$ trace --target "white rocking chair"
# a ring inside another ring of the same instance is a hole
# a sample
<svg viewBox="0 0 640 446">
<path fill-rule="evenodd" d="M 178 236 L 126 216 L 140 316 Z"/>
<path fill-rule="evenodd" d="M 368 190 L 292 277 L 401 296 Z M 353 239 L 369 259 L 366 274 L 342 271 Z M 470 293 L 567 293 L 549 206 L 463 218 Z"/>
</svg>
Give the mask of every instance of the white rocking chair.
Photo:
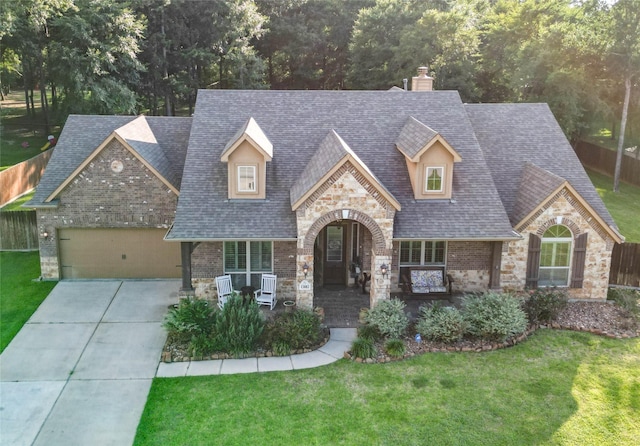
<svg viewBox="0 0 640 446">
<path fill-rule="evenodd" d="M 231 277 L 230 275 L 226 275 L 222 276 L 219 276 L 215 278 L 218 296 L 218 305 L 221 310 L 226 303 L 229 298 L 233 293 L 237 293 L 237 291 L 233 289 Z"/>
<path fill-rule="evenodd" d="M 276 305 L 277 299 L 276 292 L 277 276 L 272 274 L 262 274 L 261 283 L 261 288 L 254 292 L 254 297 L 256 301 L 259 305 L 269 305 L 272 311 Z"/>
</svg>

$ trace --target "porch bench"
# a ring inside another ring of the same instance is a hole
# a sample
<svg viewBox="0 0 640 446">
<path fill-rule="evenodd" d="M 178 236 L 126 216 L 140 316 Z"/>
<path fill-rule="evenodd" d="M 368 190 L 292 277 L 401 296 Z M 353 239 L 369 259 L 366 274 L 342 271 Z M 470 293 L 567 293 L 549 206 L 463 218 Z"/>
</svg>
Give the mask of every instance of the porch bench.
<svg viewBox="0 0 640 446">
<path fill-rule="evenodd" d="M 413 296 L 427 298 L 439 299 L 444 297 L 451 301 L 453 280 L 450 274 L 447 274 L 444 266 L 417 266 L 408 268 L 409 274 L 403 274 L 401 286 L 405 296 Z"/>
</svg>

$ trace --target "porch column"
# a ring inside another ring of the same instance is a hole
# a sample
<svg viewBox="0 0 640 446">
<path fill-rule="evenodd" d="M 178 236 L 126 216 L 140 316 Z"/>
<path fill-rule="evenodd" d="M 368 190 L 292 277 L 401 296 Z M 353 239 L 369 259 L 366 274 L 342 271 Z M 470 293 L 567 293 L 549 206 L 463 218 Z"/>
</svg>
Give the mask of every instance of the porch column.
<svg viewBox="0 0 640 446">
<path fill-rule="evenodd" d="M 180 294 L 193 294 L 194 290 L 192 286 L 191 257 L 192 249 L 192 242 L 181 242 L 181 256 L 182 282 L 182 286 L 180 290 Z"/>
<path fill-rule="evenodd" d="M 491 242 L 492 255 L 490 275 L 489 284 L 490 289 L 501 289 L 500 279 L 501 271 L 502 249 L 503 242 L 499 241 Z"/>
<path fill-rule="evenodd" d="M 313 309 L 313 293 L 314 285 L 313 281 L 315 264 L 314 266 L 313 246 L 308 253 L 306 249 L 299 249 L 296 259 L 296 278 L 295 282 L 296 290 L 296 305 L 298 308 Z M 304 264 L 309 266 L 306 278 L 303 269 Z"/>
<path fill-rule="evenodd" d="M 372 252 L 372 262 L 370 294 L 370 307 L 372 308 L 380 301 L 390 299 L 391 279 L 391 253 L 388 249 L 389 252 L 381 253 Z M 386 274 L 382 274 L 382 266 L 386 264 Z"/>
</svg>

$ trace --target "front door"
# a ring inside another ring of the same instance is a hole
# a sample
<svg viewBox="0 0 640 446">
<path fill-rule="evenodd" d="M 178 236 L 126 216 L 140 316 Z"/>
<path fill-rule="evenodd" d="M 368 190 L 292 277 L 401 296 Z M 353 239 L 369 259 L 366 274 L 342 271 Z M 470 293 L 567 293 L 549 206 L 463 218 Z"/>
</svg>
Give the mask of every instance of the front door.
<svg viewBox="0 0 640 446">
<path fill-rule="evenodd" d="M 325 237 L 326 243 L 324 255 L 324 283 L 328 285 L 345 285 L 346 269 L 345 240 L 346 232 L 343 225 L 331 225 L 326 227 L 326 232 Z"/>
</svg>

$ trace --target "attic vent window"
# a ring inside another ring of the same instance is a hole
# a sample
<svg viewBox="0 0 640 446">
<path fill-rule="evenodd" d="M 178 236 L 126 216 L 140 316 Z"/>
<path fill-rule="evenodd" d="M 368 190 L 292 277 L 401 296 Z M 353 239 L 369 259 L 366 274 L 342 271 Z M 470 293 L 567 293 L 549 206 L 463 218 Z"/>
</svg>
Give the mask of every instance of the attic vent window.
<svg viewBox="0 0 640 446">
<path fill-rule="evenodd" d="M 426 167 L 426 171 L 425 192 L 442 192 L 443 186 L 444 167 Z"/>
<path fill-rule="evenodd" d="M 251 193 L 256 192 L 256 166 L 238 166 L 238 192 Z"/>
</svg>

